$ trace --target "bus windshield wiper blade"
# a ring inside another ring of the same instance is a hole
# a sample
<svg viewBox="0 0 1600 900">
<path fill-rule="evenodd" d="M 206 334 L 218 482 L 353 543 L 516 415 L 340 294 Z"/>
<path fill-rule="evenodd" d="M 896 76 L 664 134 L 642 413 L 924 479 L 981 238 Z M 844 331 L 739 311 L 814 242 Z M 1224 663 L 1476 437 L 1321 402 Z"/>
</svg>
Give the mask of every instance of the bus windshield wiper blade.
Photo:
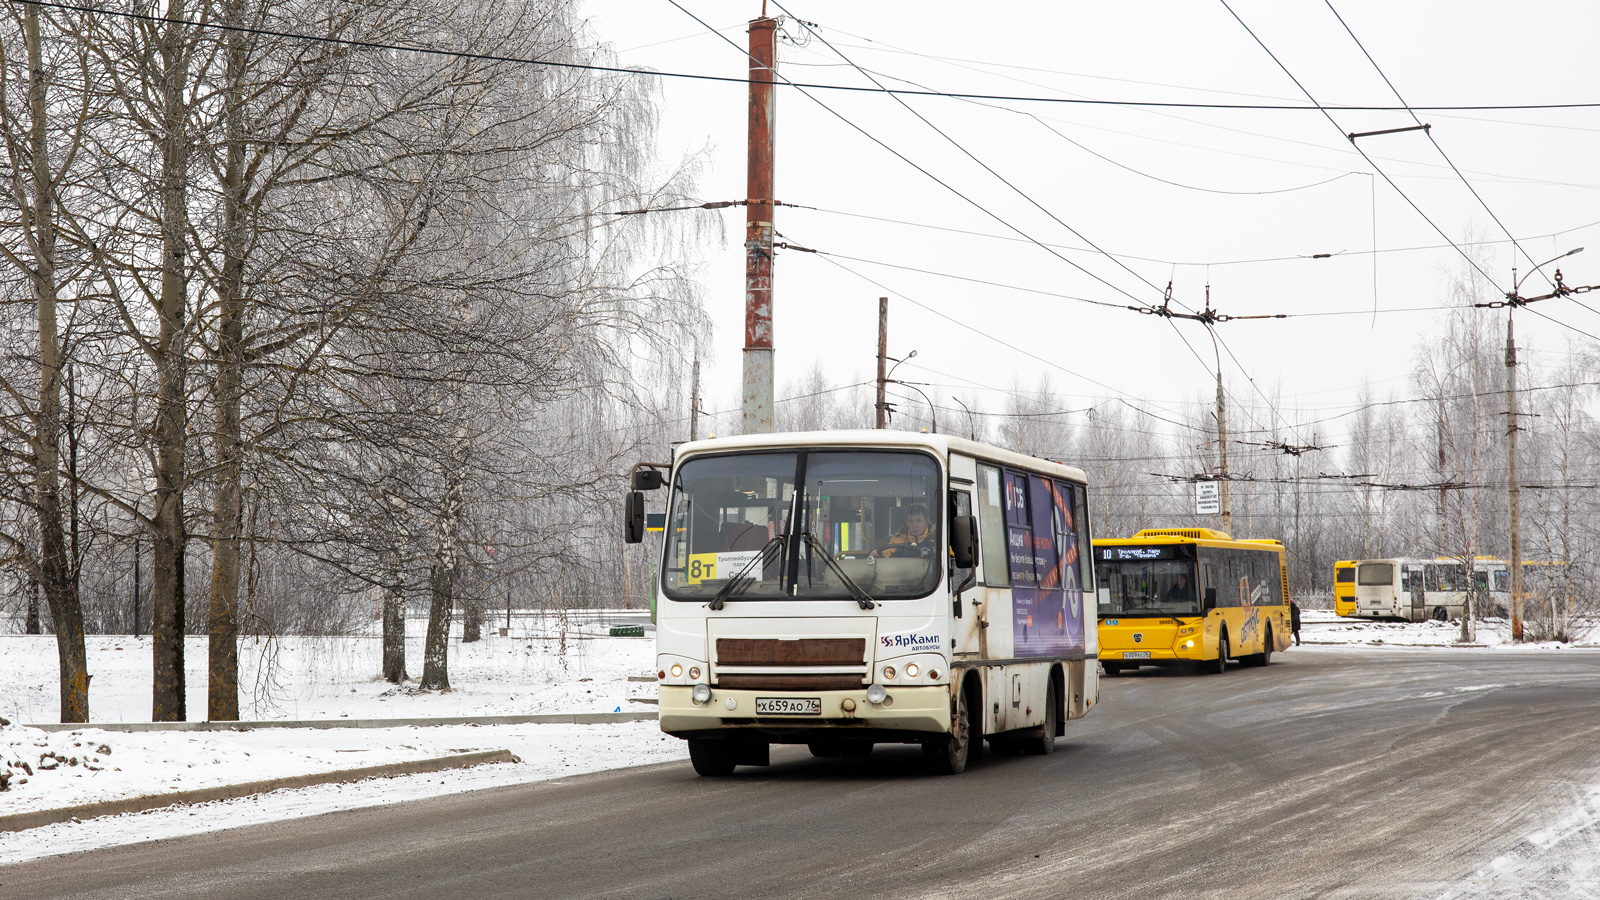
<svg viewBox="0 0 1600 900">
<path fill-rule="evenodd" d="M 779 535 L 770 539 L 761 549 L 757 556 L 753 557 L 731 578 L 720 588 L 708 604 L 710 610 L 722 610 L 726 600 L 757 580 L 751 571 L 759 563 L 764 569 L 775 549 L 781 549 L 786 540 L 786 535 Z"/>
<path fill-rule="evenodd" d="M 843 569 L 827 550 L 815 537 L 811 532 L 805 532 L 802 536 L 815 555 L 819 555 L 830 569 L 840 578 L 862 610 L 869 610 L 875 608 L 875 602 Z"/>
</svg>

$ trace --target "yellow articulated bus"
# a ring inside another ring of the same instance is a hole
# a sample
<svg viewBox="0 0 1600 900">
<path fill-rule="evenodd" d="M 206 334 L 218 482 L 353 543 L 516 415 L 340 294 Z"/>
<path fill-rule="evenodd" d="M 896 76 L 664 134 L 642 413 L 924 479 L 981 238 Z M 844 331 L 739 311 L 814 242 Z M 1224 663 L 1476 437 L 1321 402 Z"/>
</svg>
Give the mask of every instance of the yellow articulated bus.
<svg viewBox="0 0 1600 900">
<path fill-rule="evenodd" d="M 1333 592 L 1334 610 L 1338 616 L 1349 617 L 1356 615 L 1357 611 L 1356 594 L 1356 560 L 1345 560 L 1335 562 Z"/>
<path fill-rule="evenodd" d="M 1268 665 L 1273 652 L 1288 649 L 1291 638 L 1286 552 L 1278 540 L 1236 540 L 1224 532 L 1203 528 L 1145 529 L 1131 538 L 1093 541 L 1098 599 L 1099 657 L 1107 676 L 1143 666 L 1199 665 L 1205 671 L 1221 674 L 1230 659 L 1245 665 Z"/>
</svg>

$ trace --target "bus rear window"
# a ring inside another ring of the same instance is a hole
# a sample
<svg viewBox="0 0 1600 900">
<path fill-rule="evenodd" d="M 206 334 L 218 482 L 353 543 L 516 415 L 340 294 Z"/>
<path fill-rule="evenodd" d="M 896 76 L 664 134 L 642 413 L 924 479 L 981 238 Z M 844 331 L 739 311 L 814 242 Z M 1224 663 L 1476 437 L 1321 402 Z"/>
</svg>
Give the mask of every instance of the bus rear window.
<svg viewBox="0 0 1600 900">
<path fill-rule="evenodd" d="M 1344 567 L 1336 569 L 1335 576 L 1336 583 L 1354 583 L 1356 574 L 1354 567 Z"/>
<path fill-rule="evenodd" d="M 1358 584 L 1365 586 L 1390 585 L 1394 583 L 1394 566 L 1389 563 L 1375 563 L 1358 566 Z"/>
</svg>

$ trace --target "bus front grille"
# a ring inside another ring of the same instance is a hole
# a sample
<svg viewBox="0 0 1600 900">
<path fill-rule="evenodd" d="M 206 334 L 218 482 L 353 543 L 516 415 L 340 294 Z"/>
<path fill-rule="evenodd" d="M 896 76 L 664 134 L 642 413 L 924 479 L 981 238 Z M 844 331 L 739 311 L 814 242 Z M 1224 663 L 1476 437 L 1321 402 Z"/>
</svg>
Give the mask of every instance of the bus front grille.
<svg viewBox="0 0 1600 900">
<path fill-rule="evenodd" d="M 767 638 L 724 638 L 715 639 L 714 682 L 721 687 L 732 689 L 811 690 L 844 690 L 861 687 L 867 677 L 866 638 L 808 638 L 787 640 Z"/>
</svg>

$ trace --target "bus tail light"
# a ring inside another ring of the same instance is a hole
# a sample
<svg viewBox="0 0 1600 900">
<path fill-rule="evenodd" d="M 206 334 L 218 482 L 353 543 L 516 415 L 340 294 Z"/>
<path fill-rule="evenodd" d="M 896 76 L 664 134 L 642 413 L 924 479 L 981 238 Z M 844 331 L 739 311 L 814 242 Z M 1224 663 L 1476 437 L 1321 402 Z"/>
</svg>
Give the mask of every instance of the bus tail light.
<svg viewBox="0 0 1600 900">
<path fill-rule="evenodd" d="M 674 678 L 680 677 L 683 673 L 683 667 L 679 664 L 674 663 L 671 667 L 671 673 Z"/>
<path fill-rule="evenodd" d="M 895 668 L 891 666 L 885 666 L 882 671 L 885 681 L 893 680 L 896 674 Z"/>
<path fill-rule="evenodd" d="M 914 678 L 918 675 L 919 669 L 917 665 L 913 663 L 906 665 L 904 671 L 907 678 Z"/>
</svg>

